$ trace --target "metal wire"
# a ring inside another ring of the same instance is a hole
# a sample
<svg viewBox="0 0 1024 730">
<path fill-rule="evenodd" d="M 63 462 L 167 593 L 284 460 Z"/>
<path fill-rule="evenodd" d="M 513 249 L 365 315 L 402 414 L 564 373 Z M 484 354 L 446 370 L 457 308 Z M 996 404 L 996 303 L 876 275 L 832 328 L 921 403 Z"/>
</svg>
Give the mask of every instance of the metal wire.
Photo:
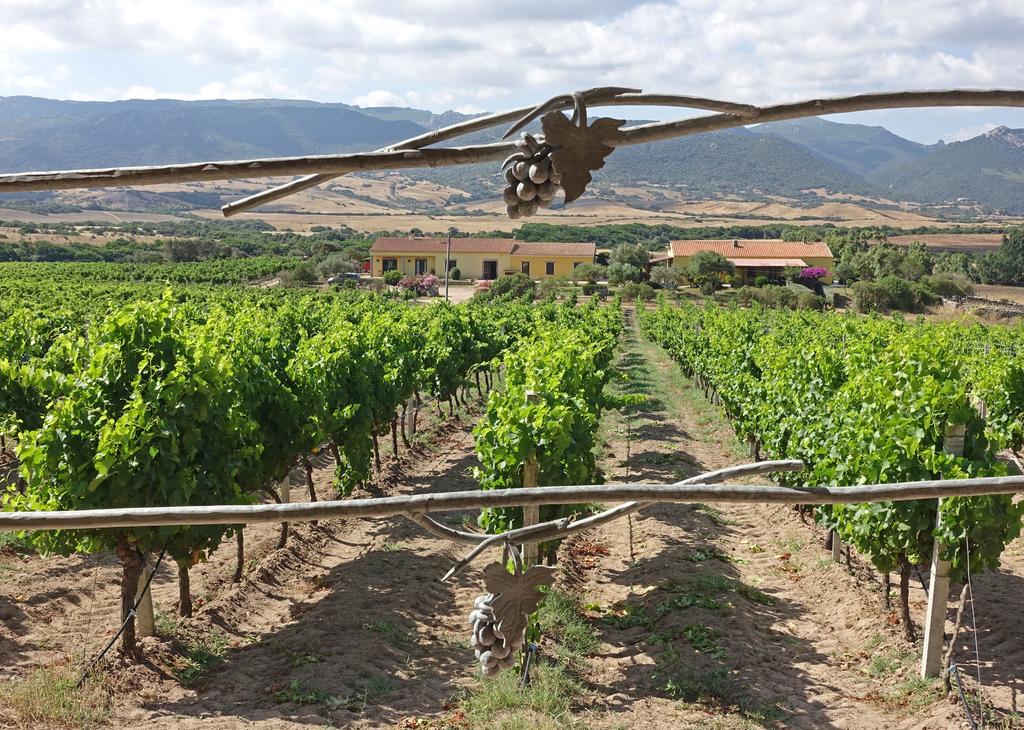
<svg viewBox="0 0 1024 730">
<path fill-rule="evenodd" d="M 139 594 L 134 603 L 127 616 L 116 633 L 108 642 L 96 657 L 89 663 L 81 676 L 75 685 L 75 689 L 79 689 L 89 676 L 93 668 L 106 654 L 125 630 L 130 622 L 135 618 L 138 607 L 145 596 L 166 552 L 166 548 L 161 552 L 153 568 L 149 573 L 143 589 Z"/>
</svg>

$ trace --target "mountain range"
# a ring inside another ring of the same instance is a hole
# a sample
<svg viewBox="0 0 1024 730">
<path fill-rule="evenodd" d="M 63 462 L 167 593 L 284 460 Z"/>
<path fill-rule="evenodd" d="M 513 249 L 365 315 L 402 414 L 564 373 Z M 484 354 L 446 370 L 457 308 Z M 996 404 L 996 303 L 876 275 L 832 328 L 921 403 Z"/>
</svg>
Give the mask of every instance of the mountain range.
<svg viewBox="0 0 1024 730">
<path fill-rule="evenodd" d="M 715 197 L 813 199 L 836 194 L 854 195 L 882 206 L 910 202 L 939 211 L 969 208 L 982 213 L 1024 214 L 1024 131 L 1001 127 L 966 141 L 924 146 L 878 127 L 809 118 L 711 133 L 617 150 L 595 176 L 594 191 L 613 198 L 621 187 L 668 188 L 702 200 Z M 352 105 L 282 100 L 224 101 L 135 100 L 111 102 L 75 102 L 26 97 L 0 97 L 0 172 L 317 154 L 372 149 L 468 118 L 456 112 L 435 113 L 399 107 L 360 108 Z M 493 164 L 408 172 L 407 177 L 441 182 L 465 192 L 461 200 L 493 197 L 502 182 Z M 485 142 L 496 138 L 500 129 L 466 138 Z"/>
</svg>

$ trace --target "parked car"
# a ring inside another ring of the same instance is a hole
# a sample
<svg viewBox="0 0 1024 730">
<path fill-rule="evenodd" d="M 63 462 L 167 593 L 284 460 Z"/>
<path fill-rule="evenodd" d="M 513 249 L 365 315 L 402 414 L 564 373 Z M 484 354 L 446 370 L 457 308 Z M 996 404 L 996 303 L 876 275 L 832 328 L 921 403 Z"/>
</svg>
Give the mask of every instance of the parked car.
<svg viewBox="0 0 1024 730">
<path fill-rule="evenodd" d="M 350 281 L 358 284 L 360 277 L 358 273 L 354 272 L 347 272 L 345 273 L 337 274 L 327 279 L 327 283 L 332 285 L 345 283 Z"/>
</svg>

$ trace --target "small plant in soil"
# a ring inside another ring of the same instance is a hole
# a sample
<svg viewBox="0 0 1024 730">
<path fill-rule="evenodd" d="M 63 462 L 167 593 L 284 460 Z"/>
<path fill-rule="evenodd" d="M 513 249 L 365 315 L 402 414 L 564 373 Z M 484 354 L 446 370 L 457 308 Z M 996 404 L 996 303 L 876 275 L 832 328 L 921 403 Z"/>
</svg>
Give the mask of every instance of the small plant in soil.
<svg viewBox="0 0 1024 730">
<path fill-rule="evenodd" d="M 411 634 L 394 623 L 387 621 L 377 621 L 363 624 L 363 629 L 380 635 L 389 643 L 398 648 L 408 648 L 414 641 Z"/>
<path fill-rule="evenodd" d="M 731 521 L 726 518 L 723 512 L 711 506 L 702 504 L 697 507 L 697 510 L 707 516 L 716 526 L 728 526 L 732 524 Z"/>
<path fill-rule="evenodd" d="M 273 693 L 273 700 L 280 704 L 311 705 L 328 705 L 337 699 L 325 691 L 303 685 L 299 680 L 292 680 L 287 686 Z"/>
<path fill-rule="evenodd" d="M 290 667 L 295 668 L 317 663 L 322 662 L 322 655 L 316 652 L 298 651 L 287 651 L 286 655 Z"/>
<path fill-rule="evenodd" d="M 229 637 L 218 632 L 211 632 L 203 635 L 179 638 L 183 649 L 183 662 L 172 671 L 175 676 L 184 686 L 192 686 L 205 674 L 224 660 L 230 645 Z"/>
</svg>

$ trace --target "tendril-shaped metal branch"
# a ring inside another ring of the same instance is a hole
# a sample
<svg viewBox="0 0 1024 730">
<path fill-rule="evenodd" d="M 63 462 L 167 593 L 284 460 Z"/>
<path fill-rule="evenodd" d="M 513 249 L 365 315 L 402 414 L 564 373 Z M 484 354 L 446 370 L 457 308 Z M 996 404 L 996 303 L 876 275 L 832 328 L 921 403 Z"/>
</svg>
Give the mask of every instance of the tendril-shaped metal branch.
<svg viewBox="0 0 1024 730">
<path fill-rule="evenodd" d="M 504 142 L 456 147 L 430 147 L 435 144 L 512 122 L 512 133 L 541 113 L 578 107 L 581 101 L 589 108 L 608 106 L 658 106 L 696 108 L 719 113 L 672 121 L 651 123 L 624 128 L 615 146 L 641 144 L 752 124 L 839 113 L 896 108 L 967 106 L 999 107 L 1024 107 L 1024 90 L 953 90 L 889 92 L 820 99 L 762 107 L 682 95 L 649 94 L 616 87 L 604 87 L 558 96 L 541 104 L 484 116 L 420 135 L 373 152 L 136 167 L 0 174 L 0 193 L 259 178 L 299 175 L 303 177 L 224 206 L 221 211 L 228 216 L 276 200 L 351 172 L 445 166 L 500 161 L 516 150 L 514 142 Z"/>
</svg>

